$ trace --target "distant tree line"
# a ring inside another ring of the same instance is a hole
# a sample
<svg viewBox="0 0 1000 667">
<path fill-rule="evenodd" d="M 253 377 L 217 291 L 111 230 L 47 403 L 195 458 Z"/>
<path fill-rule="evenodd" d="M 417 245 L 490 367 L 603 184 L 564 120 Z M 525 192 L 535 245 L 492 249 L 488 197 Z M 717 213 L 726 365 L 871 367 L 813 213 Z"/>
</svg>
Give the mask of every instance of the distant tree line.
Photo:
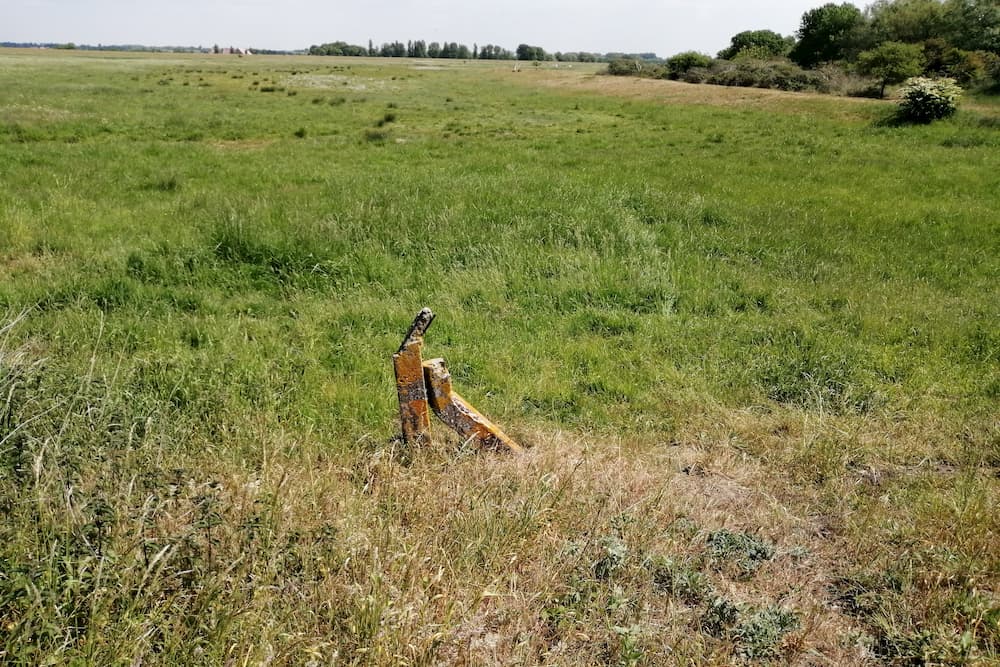
<svg viewBox="0 0 1000 667">
<path fill-rule="evenodd" d="M 159 53 L 220 53 L 219 47 L 187 46 L 153 46 L 133 44 L 106 45 L 102 44 L 95 45 L 66 43 L 11 42 L 0 42 L 0 47 L 9 48 L 37 48 L 94 51 L 136 52 Z M 252 47 L 248 50 L 255 54 L 268 55 L 302 55 L 305 51 L 297 50 L 276 50 L 260 49 Z"/>
<path fill-rule="evenodd" d="M 763 87 L 884 96 L 887 87 L 918 75 L 951 78 L 964 86 L 1000 94 L 1000 2 L 996 0 L 878 0 L 863 10 L 850 3 L 829 3 L 804 13 L 795 36 L 784 36 L 770 30 L 749 30 L 733 35 L 728 46 L 714 57 L 698 52 L 680 53 L 655 66 L 633 58 L 618 58 L 609 65 L 610 74 L 648 76 L 682 80 L 697 83 Z"/>
<path fill-rule="evenodd" d="M 470 60 L 506 60 L 574 62 L 610 62 L 615 59 L 632 58 L 645 62 L 655 62 L 659 60 L 655 53 L 626 54 L 622 53 L 557 52 L 549 53 L 542 47 L 522 43 L 513 51 L 497 45 L 489 44 L 481 46 L 474 44 L 471 50 L 467 45 L 455 42 L 427 42 L 423 40 L 413 40 L 403 43 L 398 41 L 383 43 L 377 47 L 370 39 L 367 47 L 339 41 L 310 46 L 307 51 L 309 55 L 426 58 L 436 58 Z"/>
</svg>

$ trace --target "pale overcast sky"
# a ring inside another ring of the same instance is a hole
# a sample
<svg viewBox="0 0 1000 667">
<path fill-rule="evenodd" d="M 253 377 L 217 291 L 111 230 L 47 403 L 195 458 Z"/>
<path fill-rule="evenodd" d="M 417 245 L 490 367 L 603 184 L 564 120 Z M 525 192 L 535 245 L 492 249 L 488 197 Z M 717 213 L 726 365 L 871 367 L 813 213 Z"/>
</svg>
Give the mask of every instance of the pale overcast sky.
<svg viewBox="0 0 1000 667">
<path fill-rule="evenodd" d="M 209 46 L 214 45 L 280 49 L 296 49 L 338 40 L 365 45 L 370 38 L 377 44 L 399 40 L 454 41 L 469 45 L 494 43 L 513 50 L 520 42 L 541 46 L 549 51 L 654 52 L 664 56 L 691 49 L 713 54 L 728 44 L 729 36 L 746 29 L 770 29 L 787 35 L 797 30 L 802 13 L 828 0 L 580 0 L 572 2 L 553 0 L 511 0 L 483 3 L 466 0 L 375 0 L 371 2 L 324 0 L 0 0 L 0 41 Z"/>
</svg>

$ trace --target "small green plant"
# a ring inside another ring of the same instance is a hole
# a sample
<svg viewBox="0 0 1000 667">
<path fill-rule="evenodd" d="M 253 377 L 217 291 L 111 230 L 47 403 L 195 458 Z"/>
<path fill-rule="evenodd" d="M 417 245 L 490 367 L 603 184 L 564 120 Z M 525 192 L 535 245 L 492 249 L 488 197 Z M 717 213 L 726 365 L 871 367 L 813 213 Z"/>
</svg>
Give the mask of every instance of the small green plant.
<svg viewBox="0 0 1000 667">
<path fill-rule="evenodd" d="M 723 529 L 710 534 L 708 538 L 708 543 L 710 554 L 713 560 L 731 562 L 737 567 L 737 577 L 744 579 L 749 578 L 755 574 L 761 563 L 772 558 L 775 552 L 774 547 L 756 536 L 745 533 L 736 533 Z"/>
<path fill-rule="evenodd" d="M 738 622 L 740 615 L 740 609 L 733 603 L 724 597 L 717 596 L 710 601 L 699 622 L 701 630 L 714 637 L 720 638 L 727 635 L 732 627 Z"/>
<path fill-rule="evenodd" d="M 619 639 L 620 643 L 618 664 L 624 667 L 633 667 L 639 664 L 642 659 L 645 655 L 641 644 L 642 626 L 638 625 L 624 626 L 614 626 L 612 629 Z"/>
<path fill-rule="evenodd" d="M 915 122 L 927 123 L 953 115 L 957 109 L 957 103 L 961 96 L 962 91 L 953 78 L 932 79 L 923 77 L 916 77 L 907 80 L 901 90 L 900 114 L 903 119 Z"/>
<path fill-rule="evenodd" d="M 307 130 L 304 128 L 299 128 L 294 132 L 294 136 L 298 138 L 305 138 L 307 135 Z"/>
<path fill-rule="evenodd" d="M 161 177 L 152 183 L 152 188 L 161 192 L 177 192 L 181 187 L 181 182 L 179 177 L 175 174 L 170 174 Z"/>
<path fill-rule="evenodd" d="M 653 562 L 651 569 L 654 587 L 657 591 L 677 597 L 689 604 L 699 604 L 711 595 L 712 589 L 707 577 L 702 573 L 686 564 L 678 563 L 670 558 L 660 558 Z"/>
<path fill-rule="evenodd" d="M 603 552 L 602 556 L 594 565 L 594 572 L 596 577 L 600 579 L 608 579 L 623 566 L 628 552 L 627 546 L 621 539 L 615 536 L 610 536 L 603 539 L 601 543 Z"/>
<path fill-rule="evenodd" d="M 799 627 L 798 618 L 794 612 L 776 607 L 769 607 L 758 610 L 736 628 L 733 635 L 739 646 L 738 651 L 742 657 L 751 660 L 773 658 L 778 655 L 778 646 L 785 635 Z"/>
</svg>

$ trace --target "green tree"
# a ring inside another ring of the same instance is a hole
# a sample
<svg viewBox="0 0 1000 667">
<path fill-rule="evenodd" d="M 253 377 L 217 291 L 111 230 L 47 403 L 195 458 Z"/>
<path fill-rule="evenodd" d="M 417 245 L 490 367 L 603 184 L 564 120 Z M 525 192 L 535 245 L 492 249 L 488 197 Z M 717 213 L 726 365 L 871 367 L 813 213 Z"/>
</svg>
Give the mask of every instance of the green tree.
<svg viewBox="0 0 1000 667">
<path fill-rule="evenodd" d="M 717 57 L 721 59 L 730 60 L 743 51 L 750 50 L 770 56 L 783 56 L 787 54 L 792 45 L 782 35 L 770 30 L 753 30 L 739 33 L 733 36 L 729 47 L 719 52 Z"/>
<path fill-rule="evenodd" d="M 954 46 L 967 51 L 985 51 L 1000 55 L 1000 2 L 996 0 L 946 0 L 944 7 L 946 24 L 944 37 Z"/>
<path fill-rule="evenodd" d="M 789 54 L 790 58 L 802 67 L 813 67 L 822 63 L 840 60 L 850 57 L 856 51 L 866 24 L 861 10 L 849 3 L 837 4 L 829 3 L 821 7 L 807 11 L 803 16 L 797 35 L 799 40 Z"/>
<path fill-rule="evenodd" d="M 517 48 L 516 53 L 517 59 L 526 61 L 531 60 L 541 61 L 546 60 L 546 53 L 542 47 L 532 46 L 525 44 L 520 44 Z"/>
<path fill-rule="evenodd" d="M 879 0 L 866 10 L 871 22 L 870 29 L 873 40 L 877 43 L 885 41 L 915 43 L 942 36 L 946 30 L 945 7 L 939 0 Z"/>
<path fill-rule="evenodd" d="M 927 40 L 922 44 L 924 59 L 924 74 L 936 77 L 948 77 L 953 78 L 959 83 L 965 85 L 983 77 L 986 73 L 987 67 L 987 58 L 992 54 L 981 52 L 971 52 L 956 48 L 943 39 L 936 38 Z"/>
<path fill-rule="evenodd" d="M 909 78 L 922 74 L 924 62 L 923 49 L 919 44 L 908 44 L 900 42 L 885 42 L 874 49 L 862 52 L 858 57 L 857 68 L 860 73 L 878 79 L 880 83 L 880 98 L 884 97 L 885 90 L 888 85 L 902 82 Z"/>
</svg>

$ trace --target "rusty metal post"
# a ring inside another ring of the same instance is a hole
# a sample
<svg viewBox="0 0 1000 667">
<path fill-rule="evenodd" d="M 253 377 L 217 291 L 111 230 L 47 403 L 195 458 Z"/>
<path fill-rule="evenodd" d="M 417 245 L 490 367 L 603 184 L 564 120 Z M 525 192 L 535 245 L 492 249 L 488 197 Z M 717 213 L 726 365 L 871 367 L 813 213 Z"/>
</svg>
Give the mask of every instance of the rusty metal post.
<svg viewBox="0 0 1000 667">
<path fill-rule="evenodd" d="M 400 408 L 400 418 L 404 442 L 413 445 L 426 442 L 430 436 L 430 420 L 428 406 L 428 396 L 424 376 L 421 354 L 423 343 L 423 337 L 435 317 L 430 309 L 424 308 L 417 315 L 399 349 L 392 357 Z"/>
<path fill-rule="evenodd" d="M 424 381 L 428 394 L 430 405 L 435 413 L 443 422 L 465 438 L 476 441 L 480 446 L 491 449 L 505 449 L 512 452 L 522 452 L 522 448 L 517 444 L 488 419 L 469 404 L 459 395 L 453 391 L 451 377 L 443 359 L 434 359 L 423 363 Z"/>
</svg>

